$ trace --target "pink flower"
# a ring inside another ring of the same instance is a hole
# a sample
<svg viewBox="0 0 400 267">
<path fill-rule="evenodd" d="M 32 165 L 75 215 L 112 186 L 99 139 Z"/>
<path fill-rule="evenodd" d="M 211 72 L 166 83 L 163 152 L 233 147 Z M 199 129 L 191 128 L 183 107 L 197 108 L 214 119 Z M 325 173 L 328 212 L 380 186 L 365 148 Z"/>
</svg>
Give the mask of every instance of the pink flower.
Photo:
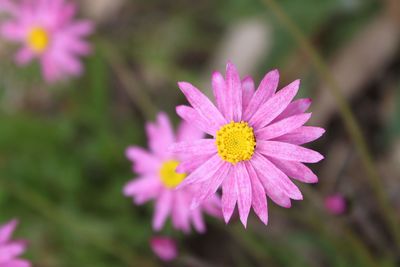
<svg viewBox="0 0 400 267">
<path fill-rule="evenodd" d="M 346 211 L 347 207 L 345 198 L 340 194 L 334 194 L 325 198 L 324 203 L 326 210 L 330 213 L 334 215 L 340 215 L 344 213 Z"/>
<path fill-rule="evenodd" d="M 25 241 L 10 241 L 11 237 L 16 227 L 18 222 L 15 220 L 13 220 L 4 225 L 0 226 L 0 267 L 29 267 L 32 265 L 28 261 L 17 258 L 25 251 L 26 243 Z"/>
<path fill-rule="evenodd" d="M 93 26 L 91 22 L 86 20 L 75 20 L 76 9 L 76 5 L 72 3 L 68 3 L 63 0 L 16 0 L 2 2 L 2 8 L 10 14 L 9 18 L 5 21 L 1 27 L 1 35 L 7 40 L 18 43 L 22 46 L 15 56 L 16 64 L 25 65 L 37 58 L 41 65 L 43 75 L 46 81 L 53 82 L 60 80 L 70 75 L 75 76 L 80 75 L 83 71 L 83 67 L 79 59 L 79 57 L 90 53 L 90 45 L 83 39 L 92 32 Z"/>
<path fill-rule="evenodd" d="M 212 85 L 216 102 L 216 106 L 194 86 L 186 82 L 179 82 L 178 85 L 192 106 L 177 106 L 177 113 L 186 121 L 213 137 L 209 139 L 193 139 L 177 143 L 170 147 L 170 152 L 182 154 L 189 159 L 182 162 L 176 170 L 191 173 L 179 186 L 179 189 L 187 185 L 196 184 L 201 189 L 194 193 L 193 208 L 212 196 L 222 184 L 222 212 L 227 223 L 230 219 L 237 203 L 241 221 L 245 227 L 251 206 L 264 224 L 268 222 L 267 200 L 266 195 L 279 205 L 288 209 L 291 205 L 291 199 L 302 200 L 302 195 L 299 189 L 287 176 L 306 183 L 315 183 L 319 180 L 314 173 L 302 163 L 314 163 L 323 159 L 322 155 L 301 145 L 317 139 L 325 132 L 323 128 L 303 126 L 311 116 L 311 113 L 304 113 L 311 104 L 310 98 L 292 101 L 298 90 L 300 83 L 298 79 L 276 93 L 279 76 L 278 71 L 274 70 L 266 74 L 256 91 L 251 76 L 241 81 L 235 66 L 229 62 L 227 66 L 226 79 L 218 72 L 212 74 Z M 192 165 L 196 160 L 196 166 Z"/>
<path fill-rule="evenodd" d="M 176 243 L 173 239 L 166 237 L 153 237 L 150 241 L 150 245 L 153 251 L 161 260 L 166 261 L 170 261 L 174 260 L 177 256 L 177 248 Z"/>
<path fill-rule="evenodd" d="M 193 192 L 197 190 L 194 186 L 178 190 L 175 187 L 185 179 L 186 175 L 174 172 L 176 168 L 183 159 L 180 155 L 173 156 L 167 151 L 169 146 L 176 141 L 183 141 L 201 138 L 204 134 L 185 123 L 181 123 L 175 137 L 172 127 L 168 118 L 165 113 L 160 113 L 157 118 L 157 123 L 148 123 L 146 128 L 147 132 L 149 147 L 149 152 L 143 149 L 135 146 L 129 147 L 126 151 L 127 156 L 134 164 L 133 169 L 140 177 L 127 183 L 124 189 L 124 196 L 133 197 L 135 203 L 139 205 L 151 200 L 155 200 L 155 210 L 153 218 L 153 228 L 158 231 L 162 228 L 168 216 L 171 216 L 173 225 L 176 229 L 181 230 L 186 233 L 190 231 L 190 223 L 193 223 L 195 229 L 200 232 L 205 232 L 205 227 L 202 212 L 203 211 L 215 216 L 220 216 L 220 201 L 215 195 L 197 209 L 190 210 L 190 203 Z M 200 163 L 198 159 L 193 159 L 190 164 L 195 168 Z"/>
</svg>

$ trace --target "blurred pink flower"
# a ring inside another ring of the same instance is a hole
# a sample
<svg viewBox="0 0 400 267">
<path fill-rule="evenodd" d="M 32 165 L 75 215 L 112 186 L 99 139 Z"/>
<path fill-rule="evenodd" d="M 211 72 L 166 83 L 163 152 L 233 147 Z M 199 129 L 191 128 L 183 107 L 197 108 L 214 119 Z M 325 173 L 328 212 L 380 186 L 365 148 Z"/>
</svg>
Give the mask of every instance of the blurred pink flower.
<svg viewBox="0 0 400 267">
<path fill-rule="evenodd" d="M 177 247 L 176 243 L 173 239 L 166 237 L 154 237 L 150 240 L 150 244 L 153 251 L 161 260 L 166 261 L 170 261 L 174 260 L 177 256 Z"/>
<path fill-rule="evenodd" d="M 230 219 L 237 203 L 241 221 L 245 227 L 251 206 L 262 221 L 267 224 L 268 216 L 266 195 L 279 205 L 287 208 L 291 207 L 291 199 L 302 200 L 302 195 L 299 189 L 287 176 L 306 183 L 315 183 L 319 180 L 314 173 L 302 163 L 314 163 L 324 159 L 320 153 L 299 146 L 319 138 L 325 130 L 317 127 L 303 126 L 311 117 L 311 113 L 304 113 L 311 104 L 311 99 L 301 99 L 291 102 L 298 91 L 300 81 L 296 80 L 276 93 L 280 73 L 276 70 L 267 73 L 256 91 L 251 76 L 241 81 L 236 68 L 233 64 L 227 63 L 226 80 L 219 71 L 212 74 L 212 85 L 217 108 L 209 99 L 190 83 L 180 81 L 178 85 L 192 106 L 177 106 L 177 112 L 184 120 L 215 138 L 209 139 L 192 139 L 177 143 L 170 147 L 171 152 L 185 155 L 189 159 L 182 162 L 177 169 L 178 172 L 191 172 L 178 188 L 193 184 L 199 185 L 199 190 L 195 192 L 193 208 L 212 196 L 222 184 L 222 212 L 227 223 Z M 192 166 L 195 160 L 196 167 Z"/>
<path fill-rule="evenodd" d="M 32 265 L 28 261 L 17 258 L 25 251 L 26 242 L 21 240 L 17 241 L 10 241 L 11 237 L 18 223 L 16 220 L 13 220 L 4 225 L 0 226 L 0 267 L 29 267 Z"/>
<path fill-rule="evenodd" d="M 344 197 L 340 194 L 338 193 L 329 196 L 325 198 L 324 203 L 326 210 L 330 213 L 334 215 L 338 215 L 342 214 L 346 211 L 347 207 L 346 201 Z"/>
<path fill-rule="evenodd" d="M 9 18 L 1 25 L 1 35 L 7 40 L 18 43 L 22 46 L 15 56 L 16 64 L 23 65 L 27 64 L 36 58 L 39 60 L 44 78 L 48 82 L 54 82 L 65 78 L 68 76 L 79 76 L 83 71 L 83 67 L 78 57 L 89 54 L 91 50 L 90 46 L 84 38 L 93 31 L 93 24 L 87 20 L 75 20 L 76 9 L 76 5 L 62 0 L 26 0 L 4 1 L 0 6 L 5 11 L 9 13 Z"/>
<path fill-rule="evenodd" d="M 132 197 L 135 203 L 139 205 L 151 200 L 155 199 L 155 210 L 153 218 L 153 227 L 156 231 L 161 230 L 168 216 L 171 215 L 173 225 L 176 229 L 181 230 L 187 234 L 190 230 L 191 221 L 198 232 L 205 232 L 205 226 L 202 211 L 214 216 L 220 217 L 220 199 L 214 196 L 204 203 L 199 208 L 191 210 L 190 205 L 193 193 L 197 188 L 193 187 L 177 190 L 175 187 L 181 183 L 185 178 L 185 174 L 176 173 L 175 170 L 178 165 L 183 159 L 180 155 L 174 156 L 167 152 L 168 147 L 176 141 L 181 141 L 201 138 L 204 134 L 185 123 L 181 124 L 175 136 L 170 122 L 166 114 L 159 112 L 156 123 L 148 123 L 146 127 L 150 152 L 136 146 L 129 147 L 126 151 L 127 157 L 133 162 L 134 166 L 133 171 L 139 174 L 139 178 L 133 180 L 127 183 L 123 190 L 125 196 Z M 200 163 L 198 159 L 191 160 L 192 169 L 196 167 Z"/>
</svg>

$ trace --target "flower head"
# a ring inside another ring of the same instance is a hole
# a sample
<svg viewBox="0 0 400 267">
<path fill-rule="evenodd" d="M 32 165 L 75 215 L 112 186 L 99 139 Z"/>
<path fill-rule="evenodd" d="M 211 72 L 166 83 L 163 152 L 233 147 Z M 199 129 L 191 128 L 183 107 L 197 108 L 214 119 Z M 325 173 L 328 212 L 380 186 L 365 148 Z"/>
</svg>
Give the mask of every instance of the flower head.
<svg viewBox="0 0 400 267">
<path fill-rule="evenodd" d="M 29 267 L 32 265 L 28 261 L 17 258 L 25 251 L 26 246 L 26 242 L 21 240 L 17 241 L 10 241 L 11 237 L 17 225 L 17 220 L 13 220 L 1 226 L 0 227 L 0 267 Z"/>
<path fill-rule="evenodd" d="M 39 60 L 45 80 L 49 82 L 53 82 L 64 78 L 67 76 L 76 76 L 81 74 L 83 70 L 79 57 L 90 53 L 90 45 L 83 39 L 92 32 L 93 26 L 91 22 L 86 20 L 75 20 L 76 9 L 76 5 L 62 0 L 18 0 L 12 1 L 8 0 L 2 4 L 3 8 L 9 15 L 8 20 L 4 22 L 1 28 L 1 35 L 7 40 L 18 43 L 22 46 L 15 56 L 16 63 L 23 66 L 35 58 Z"/>
<path fill-rule="evenodd" d="M 161 230 L 168 216 L 171 216 L 173 225 L 177 229 L 187 232 L 190 232 L 190 224 L 193 223 L 195 229 L 200 232 L 206 231 L 202 215 L 203 211 L 215 216 L 220 216 L 220 201 L 215 195 L 198 208 L 191 210 L 190 205 L 193 193 L 198 189 L 194 186 L 181 189 L 175 189 L 186 178 L 186 174 L 176 172 L 176 168 L 183 160 L 187 160 L 186 169 L 189 170 L 196 168 L 203 162 L 198 159 L 194 159 L 184 158 L 180 155 L 171 155 L 168 151 L 168 147 L 176 141 L 195 140 L 202 137 L 203 133 L 185 123 L 180 125 L 176 135 L 174 133 L 168 117 L 164 113 L 160 113 L 157 117 L 157 123 L 148 123 L 146 128 L 148 137 L 149 151 L 143 149 L 135 146 L 129 147 L 126 151 L 126 155 L 133 163 L 133 170 L 139 174 L 139 178 L 131 180 L 124 188 L 124 194 L 129 197 L 133 198 L 136 204 L 141 204 L 150 200 L 155 200 L 155 210 L 153 220 L 153 228 L 156 230 Z"/>
<path fill-rule="evenodd" d="M 340 194 L 338 193 L 329 196 L 325 198 L 324 203 L 326 210 L 333 215 L 340 215 L 344 213 L 346 211 L 347 207 L 346 201 L 344 197 Z"/>
<path fill-rule="evenodd" d="M 177 251 L 177 247 L 176 243 L 173 239 L 166 237 L 152 237 L 150 241 L 150 245 L 153 251 L 161 260 L 166 261 L 170 261 L 174 260 L 177 256 L 178 252 Z"/>
<path fill-rule="evenodd" d="M 237 203 L 241 221 L 245 227 L 251 207 L 264 223 L 268 223 L 267 196 L 279 205 L 287 208 L 291 206 L 291 199 L 302 200 L 302 193 L 289 177 L 308 183 L 317 183 L 317 176 L 302 163 L 315 163 L 324 158 L 319 153 L 301 146 L 318 138 L 324 133 L 323 128 L 304 126 L 312 114 L 305 112 L 312 102 L 308 99 L 293 100 L 300 85 L 298 79 L 277 92 L 279 73 L 275 70 L 267 73 L 256 90 L 251 76 L 241 80 L 235 66 L 228 62 L 225 79 L 218 71 L 212 74 L 212 84 L 216 105 L 190 83 L 180 81 L 178 85 L 192 106 L 177 106 L 177 112 L 186 122 L 195 126 L 214 138 L 181 141 L 170 147 L 170 152 L 180 154 L 190 159 L 182 162 L 178 167 L 179 171 L 190 173 L 178 187 L 181 188 L 187 185 L 198 185 L 200 189 L 195 194 L 192 207 L 195 207 L 213 195 L 222 185 L 222 212 L 227 223 L 230 219 Z M 198 167 L 192 168 L 190 161 L 196 160 Z"/>
</svg>

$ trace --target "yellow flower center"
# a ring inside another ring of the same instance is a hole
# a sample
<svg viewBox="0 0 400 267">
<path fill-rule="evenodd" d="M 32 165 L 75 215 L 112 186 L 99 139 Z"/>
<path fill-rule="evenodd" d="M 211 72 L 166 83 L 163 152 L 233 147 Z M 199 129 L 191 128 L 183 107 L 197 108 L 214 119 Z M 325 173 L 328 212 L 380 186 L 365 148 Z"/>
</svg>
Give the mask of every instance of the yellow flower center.
<svg viewBox="0 0 400 267">
<path fill-rule="evenodd" d="M 256 142 L 253 130 L 246 122 L 233 122 L 233 121 L 223 126 L 217 131 L 216 142 L 218 153 L 220 157 L 224 160 L 233 164 L 243 161 L 251 159 L 254 153 Z"/>
<path fill-rule="evenodd" d="M 161 180 L 166 187 L 169 188 L 174 188 L 180 184 L 185 178 L 187 174 L 178 173 L 175 171 L 177 167 L 179 164 L 179 162 L 175 160 L 171 160 L 163 163 L 161 167 L 159 172 Z"/>
<path fill-rule="evenodd" d="M 30 48 L 35 52 L 40 53 L 42 52 L 48 47 L 49 43 L 49 35 L 47 31 L 44 28 L 40 27 L 35 27 L 33 28 L 32 28 L 28 35 L 27 40 L 27 42 Z"/>
</svg>

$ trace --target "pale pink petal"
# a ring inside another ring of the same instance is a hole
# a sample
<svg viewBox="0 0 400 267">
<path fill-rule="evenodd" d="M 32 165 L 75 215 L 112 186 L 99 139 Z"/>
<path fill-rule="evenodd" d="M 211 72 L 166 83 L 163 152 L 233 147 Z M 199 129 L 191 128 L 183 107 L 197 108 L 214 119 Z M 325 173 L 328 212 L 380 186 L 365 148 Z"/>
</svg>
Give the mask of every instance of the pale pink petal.
<svg viewBox="0 0 400 267">
<path fill-rule="evenodd" d="M 305 183 L 317 183 L 318 181 L 318 177 L 307 167 L 303 164 L 299 162 L 295 161 L 291 161 L 276 159 L 277 158 L 267 157 L 270 161 L 287 175 L 294 179 L 298 180 Z"/>
<path fill-rule="evenodd" d="M 269 125 L 264 128 L 260 129 L 255 132 L 256 138 L 258 140 L 267 140 L 275 138 L 281 136 L 298 128 L 305 124 L 310 118 L 311 117 L 311 113 L 304 113 L 306 114 L 295 115 L 281 120 Z"/>
<path fill-rule="evenodd" d="M 176 172 L 181 173 L 190 173 L 192 172 L 203 164 L 211 158 L 215 153 L 211 154 L 201 155 L 198 155 L 190 157 L 185 157 L 185 160 L 181 161 L 177 168 L 176 167 Z"/>
<path fill-rule="evenodd" d="M 189 83 L 185 82 L 179 82 L 178 85 L 181 90 L 185 95 L 188 101 L 199 114 L 204 119 L 205 119 L 213 130 L 213 132 L 217 131 L 221 126 L 227 123 L 227 122 L 220 112 L 208 98 L 195 87 Z"/>
<path fill-rule="evenodd" d="M 1 34 L 6 40 L 13 41 L 24 41 L 25 39 L 26 34 L 27 30 L 25 26 L 20 25 L 16 22 L 6 22 L 1 25 L 1 26 L 0 30 Z"/>
<path fill-rule="evenodd" d="M 204 132 L 199 129 L 195 127 L 194 128 L 192 123 L 187 123 L 186 121 L 182 121 L 179 125 L 178 127 L 177 134 L 177 138 L 176 138 L 178 142 L 185 141 L 195 140 L 204 138 L 205 135 Z"/>
<path fill-rule="evenodd" d="M 241 83 L 242 83 L 242 110 L 245 111 L 254 93 L 255 89 L 255 85 L 253 80 L 251 76 L 248 76 L 244 78 Z"/>
<path fill-rule="evenodd" d="M 35 56 L 35 55 L 29 48 L 25 47 L 24 47 L 20 49 L 15 56 L 15 60 L 18 65 L 25 65 L 29 63 Z"/>
<path fill-rule="evenodd" d="M 25 250 L 26 246 L 26 242 L 20 241 L 14 241 L 1 245 L 0 248 L 0 267 L 4 263 L 12 259 L 17 257 L 22 254 Z"/>
<path fill-rule="evenodd" d="M 150 239 L 150 244 L 153 251 L 161 260 L 166 261 L 170 261 L 174 260 L 177 256 L 178 252 L 177 251 L 177 247 L 175 242 L 173 239 L 166 237 L 154 237 Z"/>
<path fill-rule="evenodd" d="M 324 199 L 324 205 L 327 211 L 332 214 L 335 215 L 340 215 L 344 213 L 346 211 L 347 207 L 346 201 L 344 197 L 340 194 L 334 194 L 329 196 Z"/>
<path fill-rule="evenodd" d="M 217 107 L 220 111 L 224 117 L 227 117 L 227 112 L 226 110 L 227 104 L 226 85 L 225 80 L 221 73 L 214 71 L 212 75 L 212 83 L 213 93 L 216 101 Z"/>
<path fill-rule="evenodd" d="M 297 93 L 299 86 L 299 80 L 296 80 L 278 92 L 259 107 L 259 108 L 254 114 L 249 121 L 250 125 L 256 128 L 261 128 L 268 124 L 280 114 L 288 105 L 292 100 Z M 253 98 L 256 97 L 257 92 L 256 92 Z"/>
<path fill-rule="evenodd" d="M 169 152 L 173 153 L 174 154 L 179 154 L 184 153 L 188 155 L 188 156 L 195 155 L 200 155 L 216 153 L 217 151 L 216 145 L 214 139 L 199 139 L 197 140 L 189 141 L 185 141 L 177 143 L 175 143 L 169 146 Z"/>
<path fill-rule="evenodd" d="M 322 128 L 318 127 L 307 126 L 303 126 L 291 131 L 291 132 L 276 138 L 273 140 L 278 141 L 290 143 L 296 145 L 300 145 L 308 143 L 313 141 L 321 137 L 325 132 L 326 131 Z"/>
<path fill-rule="evenodd" d="M 62 75 L 62 71 L 59 66 L 53 59 L 50 54 L 45 54 L 40 58 L 40 62 L 43 75 L 44 79 L 49 83 L 53 83 L 61 79 Z"/>
<path fill-rule="evenodd" d="M 238 191 L 236 187 L 236 183 L 234 173 L 230 171 L 227 176 L 222 185 L 222 211 L 225 222 L 228 223 L 234 211 L 236 204 L 237 199 Z"/>
<path fill-rule="evenodd" d="M 192 124 L 200 130 L 208 134 L 213 136 L 216 134 L 216 130 L 208 124 L 207 120 L 205 119 L 201 116 L 199 114 L 194 108 L 183 105 L 176 107 L 176 111 L 179 116 L 188 123 Z"/>
<path fill-rule="evenodd" d="M 301 114 L 305 112 L 310 106 L 312 102 L 310 98 L 306 98 L 304 99 L 300 99 L 296 100 L 289 104 L 285 110 L 275 119 L 274 118 L 274 122 L 277 121 L 287 118 L 291 116 Z"/>
<path fill-rule="evenodd" d="M 250 178 L 252 191 L 252 206 L 255 212 L 262 222 L 266 225 L 268 224 L 268 209 L 267 202 L 266 193 L 263 186 L 258 177 L 256 172 L 251 164 L 247 161 L 245 164 Z"/>
<path fill-rule="evenodd" d="M 5 224 L 0 226 L 0 244 L 4 243 L 10 240 L 11 237 L 18 223 L 18 221 L 14 219 L 9 222 Z"/>
<path fill-rule="evenodd" d="M 253 95 L 243 115 L 243 120 L 248 121 L 265 101 L 267 101 L 275 92 L 278 86 L 279 78 L 279 74 L 278 70 L 274 70 L 269 72 L 265 75 L 258 88 Z"/>
<path fill-rule="evenodd" d="M 133 162 L 134 166 L 134 171 L 141 174 L 149 173 L 153 172 L 159 168 L 161 164 L 161 161 L 157 158 L 145 150 L 139 147 L 133 146 L 126 148 L 126 157 Z"/>
<path fill-rule="evenodd" d="M 157 189 L 161 188 L 161 184 L 159 179 L 157 178 L 159 177 L 153 177 L 149 176 L 151 177 L 142 177 L 134 179 L 130 181 L 124 186 L 123 191 L 123 192 L 125 196 L 134 196 L 137 194 L 148 191 L 153 189 Z"/>
<path fill-rule="evenodd" d="M 176 190 L 178 191 L 175 191 L 172 198 L 173 198 L 172 203 L 172 222 L 175 228 L 181 230 L 185 233 L 189 233 L 190 231 L 190 214 L 189 201 L 190 200 L 186 199 L 185 192 L 181 190 Z"/>
<path fill-rule="evenodd" d="M 200 207 L 196 209 L 192 210 L 191 215 L 191 219 L 193 223 L 195 229 L 200 233 L 204 233 L 206 230 L 205 224 L 204 221 Z"/>
<path fill-rule="evenodd" d="M 227 99 L 227 118 L 226 116 L 227 121 L 232 121 L 232 120 L 237 122 L 241 121 L 242 115 L 242 93 L 240 77 L 235 65 L 228 61 L 226 68 L 226 83 L 227 95 L 226 93 Z"/>
<path fill-rule="evenodd" d="M 31 263 L 25 260 L 18 259 L 14 259 L 12 260 L 5 262 L 7 263 L 3 263 L 2 262 L 1 267 L 31 267 Z"/>
<path fill-rule="evenodd" d="M 67 27 L 66 31 L 67 33 L 78 37 L 82 37 L 91 34 L 94 30 L 94 26 L 92 21 L 86 20 L 79 20 L 81 21 L 76 21 Z"/>
<path fill-rule="evenodd" d="M 219 218 L 222 218 L 221 203 L 221 199 L 216 194 L 212 196 L 209 199 L 204 202 L 203 203 L 201 207 L 203 211 L 207 213 L 212 216 Z"/>
<path fill-rule="evenodd" d="M 171 211 L 172 205 L 172 195 L 170 191 L 171 190 L 164 190 L 156 201 L 155 209 L 154 214 L 152 225 L 153 225 L 153 229 L 157 231 L 160 231 L 162 227 L 163 227 L 166 220 Z"/>
<path fill-rule="evenodd" d="M 243 162 L 239 162 L 234 168 L 237 192 L 238 196 L 237 195 L 238 208 L 241 222 L 246 229 L 247 224 L 247 220 L 250 210 L 252 202 L 252 191 L 250 179 L 249 175 L 245 166 Z"/>
<path fill-rule="evenodd" d="M 297 161 L 307 163 L 314 163 L 318 162 L 324 158 L 321 154 L 317 152 L 310 149 L 295 145 L 287 143 L 275 141 L 257 141 L 257 145 L 256 150 L 261 154 L 275 158 L 286 160 Z"/>
<path fill-rule="evenodd" d="M 169 155 L 168 151 L 168 147 L 175 142 L 174 134 L 173 131 L 172 126 L 167 115 L 161 111 L 157 116 L 157 119 L 156 123 L 148 123 L 146 126 L 146 131 L 147 133 L 149 146 L 153 153 L 163 158 L 165 158 Z"/>
</svg>

